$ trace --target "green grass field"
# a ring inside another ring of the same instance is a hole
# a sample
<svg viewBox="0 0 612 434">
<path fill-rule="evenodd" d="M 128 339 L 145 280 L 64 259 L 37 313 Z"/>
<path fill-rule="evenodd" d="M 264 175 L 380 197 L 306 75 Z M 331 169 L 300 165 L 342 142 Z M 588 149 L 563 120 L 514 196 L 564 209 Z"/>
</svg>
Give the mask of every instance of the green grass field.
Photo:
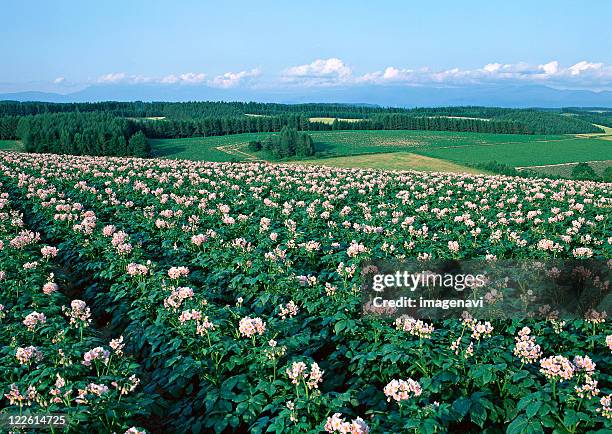
<svg viewBox="0 0 612 434">
<path fill-rule="evenodd" d="M 317 158 L 309 161 L 327 161 L 329 157 L 350 156 L 396 152 L 408 152 L 438 159 L 447 160 L 461 165 L 475 163 L 495 161 L 513 166 L 526 166 L 612 159 L 612 141 L 595 138 L 582 138 L 570 135 L 519 135 L 449 132 L 423 131 L 378 131 L 345 131 L 311 132 L 317 153 Z M 169 158 L 216 161 L 236 161 L 260 159 L 270 159 L 269 155 L 249 151 L 247 147 L 249 141 L 266 137 L 273 133 L 250 133 L 245 134 L 199 138 L 150 140 L 154 156 Z"/>
<path fill-rule="evenodd" d="M 485 171 L 443 160 L 406 152 L 391 152 L 393 153 L 368 154 L 353 156 L 334 157 L 323 159 L 299 160 L 290 164 L 311 165 L 323 165 L 335 167 L 354 168 L 365 168 L 395 170 L 412 170 L 432 172 L 448 172 L 478 174 L 489 173 Z"/>
<path fill-rule="evenodd" d="M 0 150 L 22 150 L 22 146 L 21 142 L 14 140 L 0 140 Z"/>
<path fill-rule="evenodd" d="M 418 150 L 419 154 L 465 164 L 470 163 L 483 163 L 491 161 L 495 161 L 512 166 L 529 166 L 555 164 L 585 161 L 605 160 L 612 159 L 612 143 L 606 140 L 596 139 L 568 138 L 558 140 L 534 140 L 530 142 L 516 143 L 497 143 L 481 145 L 466 145 L 459 147 L 434 147 Z"/>
<path fill-rule="evenodd" d="M 265 133 L 250 133 L 245 134 L 196 138 L 174 139 L 150 139 L 149 142 L 151 146 L 153 156 L 158 157 L 180 159 L 198 160 L 222 162 L 235 161 L 241 161 L 251 159 L 243 153 L 247 151 L 248 142 L 252 140 L 260 139 L 269 135 Z M 241 152 L 233 152 L 232 149 L 236 149 Z"/>
</svg>

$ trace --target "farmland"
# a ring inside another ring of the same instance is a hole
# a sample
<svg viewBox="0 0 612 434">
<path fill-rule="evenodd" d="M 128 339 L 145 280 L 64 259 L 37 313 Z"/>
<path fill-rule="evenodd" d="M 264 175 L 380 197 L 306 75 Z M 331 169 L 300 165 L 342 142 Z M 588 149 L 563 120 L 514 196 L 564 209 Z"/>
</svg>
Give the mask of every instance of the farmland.
<svg viewBox="0 0 612 434">
<path fill-rule="evenodd" d="M 150 432 L 456 432 L 604 432 L 612 427 L 611 376 L 612 327 L 603 314 L 592 307 L 583 318 L 562 321 L 553 314 L 541 319 L 484 319 L 468 317 L 431 322 L 397 321 L 378 315 L 363 315 L 359 287 L 362 261 L 377 258 L 506 259 L 525 259 L 534 264 L 549 258 L 612 258 L 611 185 L 599 183 L 460 174 L 401 172 L 259 163 L 221 163 L 181 160 L 92 157 L 2 152 L 0 156 L 0 267 L 1 321 L 0 385 L 3 408 L 69 414 L 71 432 L 136 432 L 138 426 Z M 528 288 L 518 288 L 520 297 L 529 297 Z"/>
<path fill-rule="evenodd" d="M 447 161 L 406 152 L 394 152 L 392 153 L 369 154 L 321 159 L 299 160 L 291 163 L 302 165 L 323 165 L 336 167 L 357 168 L 365 168 L 391 170 L 411 170 L 424 171 L 465 173 L 478 174 L 485 172 L 471 167 L 461 165 Z"/>
<path fill-rule="evenodd" d="M 203 138 L 169 139 L 149 139 L 153 157 L 176 158 L 195 160 L 222 162 L 231 161 L 232 159 L 239 160 L 245 159 L 238 156 L 234 157 L 228 153 L 218 149 L 218 147 L 229 146 L 236 146 L 245 150 L 249 140 L 254 140 L 260 138 L 260 134 L 255 133 L 253 134 L 244 134 L 237 136 L 222 136 Z"/>
<path fill-rule="evenodd" d="M 546 165 L 611 159 L 608 129 L 612 125 L 606 110 L 588 111 L 573 108 L 560 110 L 534 109 L 512 109 L 496 107 L 468 107 L 402 108 L 337 104 L 290 104 L 225 102 L 148 103 L 142 102 L 56 103 L 0 101 L 0 138 L 20 141 L 27 152 L 51 152 L 81 155 L 181 158 L 206 161 L 283 161 L 308 158 L 319 159 L 326 164 L 335 164 L 323 158 L 399 152 L 408 152 L 465 166 L 495 161 L 506 166 Z M 377 157 L 376 168 L 383 157 Z M 351 159 L 337 162 L 343 164 Z"/>
<path fill-rule="evenodd" d="M 497 161 L 512 166 L 527 166 L 597 160 L 607 160 L 612 158 L 612 146 L 609 141 L 597 138 L 579 138 L 572 135 L 522 135 L 421 131 L 343 131 L 309 132 L 315 143 L 315 148 L 318 157 L 329 157 L 396 152 L 408 152 L 463 164 Z M 186 139 L 164 139 L 151 141 L 154 155 L 169 158 L 185 158 L 194 160 L 217 161 L 243 160 L 249 157 L 237 155 L 232 156 L 218 149 L 219 146 L 234 146 L 248 153 L 246 147 L 249 141 L 265 138 L 272 133 L 254 133 L 213 137 Z M 251 153 L 256 158 L 267 159 L 268 155 Z M 330 163 L 322 158 L 321 163 Z"/>
<path fill-rule="evenodd" d="M 576 161 L 589 161 L 600 176 L 612 158 L 607 127 L 596 128 L 578 115 L 474 107 L 406 110 L 321 104 L 295 106 L 249 103 L 96 103 L 80 105 L 0 103 L 2 140 L 0 146 L 0 412 L 65 413 L 69 419 L 63 432 L 153 433 L 270 432 L 280 433 L 479 432 L 604 432 L 612 427 L 611 376 L 612 327 L 606 317 L 609 283 L 586 272 L 582 265 L 594 259 L 608 270 L 612 255 L 611 184 L 495 175 L 475 165 L 494 161 L 518 168 L 537 166 L 539 173 L 566 176 Z M 585 276 L 599 297 L 580 301 L 572 317 L 550 305 L 529 313 L 524 309 L 534 300 L 530 287 L 518 278 L 486 281 L 484 288 L 468 287 L 468 301 L 486 298 L 489 311 L 516 313 L 511 319 L 466 312 L 445 319 L 392 317 L 365 302 L 363 273 L 373 268 L 369 261 L 408 259 L 427 267 L 434 260 L 482 260 L 489 268 L 504 268 L 507 260 L 524 262 L 529 273 L 552 281 L 557 269 L 544 260 L 581 261 L 569 276 Z M 573 134 L 532 134 L 550 130 Z"/>
<path fill-rule="evenodd" d="M 22 146 L 20 142 L 15 140 L 0 140 L 0 150 L 21 150 Z"/>
<path fill-rule="evenodd" d="M 511 166 L 527 166 L 601 160 L 609 160 L 612 156 L 612 147 L 609 141 L 598 139 L 583 139 L 571 137 L 551 137 L 521 142 L 469 145 L 458 147 L 434 147 L 420 151 L 423 155 L 450 160 L 461 163 L 477 163 L 495 160 Z"/>
</svg>

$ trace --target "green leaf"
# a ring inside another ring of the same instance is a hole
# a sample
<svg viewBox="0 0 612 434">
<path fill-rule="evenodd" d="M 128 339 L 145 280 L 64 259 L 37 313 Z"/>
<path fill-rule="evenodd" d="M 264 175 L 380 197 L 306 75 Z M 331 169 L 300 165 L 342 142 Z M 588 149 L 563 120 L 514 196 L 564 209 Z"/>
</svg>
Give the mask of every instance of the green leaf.
<svg viewBox="0 0 612 434">
<path fill-rule="evenodd" d="M 346 328 L 346 320 L 340 320 L 335 324 L 334 329 L 335 333 L 338 334 L 345 328 Z"/>
<path fill-rule="evenodd" d="M 575 425 L 580 421 L 580 417 L 578 416 L 574 410 L 566 410 L 563 420 L 564 425 L 568 427 L 571 427 Z"/>
<path fill-rule="evenodd" d="M 533 395 L 528 395 L 520 399 L 517 405 L 517 410 L 520 411 L 526 408 L 534 399 Z"/>
<path fill-rule="evenodd" d="M 506 430 L 506 434 L 519 434 L 523 433 L 526 429 L 528 425 L 528 420 L 524 415 L 520 415 L 520 416 L 513 420 L 508 426 Z"/>
<path fill-rule="evenodd" d="M 419 432 L 425 434 L 431 434 L 436 433 L 438 429 L 438 425 L 434 419 L 426 419 L 420 424 L 419 428 Z"/>
<path fill-rule="evenodd" d="M 511 379 L 513 382 L 517 382 L 523 379 L 529 375 L 529 372 L 525 370 L 520 370 L 512 375 Z"/>
<path fill-rule="evenodd" d="M 226 420 L 220 420 L 215 423 L 214 428 L 215 432 L 220 432 L 224 431 L 228 424 Z"/>
<path fill-rule="evenodd" d="M 492 372 L 493 366 L 488 364 L 481 364 L 473 366 L 470 371 L 469 376 L 481 385 L 486 385 L 492 380 L 493 374 Z"/>
<path fill-rule="evenodd" d="M 470 408 L 471 404 L 471 400 L 469 398 L 461 397 L 463 398 L 459 398 L 453 402 L 452 407 L 461 417 L 464 417 L 467 413 Z"/>
<path fill-rule="evenodd" d="M 487 418 L 487 412 L 483 405 L 477 402 L 476 402 L 471 405 L 470 410 L 470 415 L 471 421 L 475 423 L 482 428 Z"/>
<path fill-rule="evenodd" d="M 531 418 L 536 415 L 541 406 L 542 406 L 543 402 L 538 400 L 539 401 L 532 401 L 526 408 L 526 414 L 528 418 Z"/>
</svg>

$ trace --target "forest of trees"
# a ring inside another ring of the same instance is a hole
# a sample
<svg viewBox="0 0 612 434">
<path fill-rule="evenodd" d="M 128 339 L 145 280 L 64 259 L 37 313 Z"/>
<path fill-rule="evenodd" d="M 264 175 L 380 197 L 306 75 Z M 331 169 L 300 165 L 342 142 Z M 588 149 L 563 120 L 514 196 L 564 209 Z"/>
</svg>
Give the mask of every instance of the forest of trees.
<svg viewBox="0 0 612 434">
<path fill-rule="evenodd" d="M 17 139 L 17 128 L 20 117 L 16 116 L 4 116 L 0 118 L 0 140 L 13 140 Z"/>
<path fill-rule="evenodd" d="M 22 140 L 27 149 L 37 152 L 59 152 L 98 155 L 127 155 L 144 156 L 148 154 L 147 138 L 185 138 L 261 132 L 279 132 L 286 127 L 300 131 L 354 130 L 427 130 L 511 134 L 559 134 L 604 132 L 592 124 L 612 125 L 611 111 L 572 109 L 555 110 L 511 109 L 488 107 L 446 107 L 409 109 L 347 104 L 282 104 L 227 102 L 188 102 L 184 103 L 154 102 L 53 103 L 1 101 L 0 106 L 0 139 Z M 310 121 L 314 117 L 337 118 L 331 123 Z M 347 121 L 341 119 L 360 119 L 357 121 Z"/>
<path fill-rule="evenodd" d="M 518 110 L 495 118 L 497 119 L 516 122 L 525 125 L 532 131 L 538 134 L 565 134 L 586 133 L 595 133 L 600 132 L 604 131 L 596 127 L 590 122 L 573 116 L 566 116 L 555 113 L 543 111 L 527 110 Z"/>
<path fill-rule="evenodd" d="M 226 135 L 230 134 L 264 132 L 277 132 L 286 126 L 302 131 L 357 130 L 378 130 L 389 129 L 453 131 L 528 134 L 532 133 L 525 125 L 515 122 L 507 121 L 463 119 L 443 117 L 418 117 L 402 114 L 382 114 L 355 122 L 336 120 L 332 123 L 311 122 L 307 116 L 290 114 L 274 116 L 248 116 L 236 117 L 208 118 L 193 120 L 169 120 L 139 121 L 139 128 L 150 138 L 177 138 Z"/>
<path fill-rule="evenodd" d="M 392 114 L 390 115 L 377 115 L 372 119 L 375 129 L 394 130 L 425 130 L 448 131 L 511 134 L 534 134 L 527 125 L 509 120 L 501 121 L 493 119 L 489 120 L 433 116 L 428 117 L 399 114 Z"/>
<path fill-rule="evenodd" d="M 140 118 L 145 124 L 159 121 L 146 121 L 147 117 L 164 117 L 166 121 L 187 121 L 195 125 L 188 127 L 194 129 L 204 121 L 226 123 L 220 127 L 203 127 L 204 130 L 213 129 L 222 130 L 226 134 L 249 131 L 280 131 L 280 127 L 291 124 L 290 119 L 304 118 L 296 128 L 305 130 L 326 128 L 319 125 L 309 125 L 308 117 L 329 117 L 373 120 L 383 115 L 393 115 L 398 114 L 419 118 L 444 117 L 465 117 L 486 119 L 492 121 L 515 122 L 522 124 L 524 131 L 533 134 L 553 134 L 598 132 L 597 128 L 579 116 L 567 116 L 562 114 L 572 110 L 515 109 L 469 106 L 464 107 L 406 108 L 395 108 L 366 105 L 332 104 L 287 104 L 228 102 L 116 102 L 78 103 L 54 103 L 2 101 L 0 105 L 0 117 L 9 116 L 19 116 L 63 112 L 100 112 L 109 113 L 119 117 Z M 359 124 L 352 127 L 359 128 Z"/>
<path fill-rule="evenodd" d="M 135 128 L 133 124 L 127 120 L 107 113 L 85 113 L 74 112 L 70 113 L 55 113 L 25 116 L 19 119 L 16 130 L 16 134 L 22 142 L 27 152 L 54 153 L 80 155 L 131 156 L 146 157 L 149 153 L 147 140 L 143 132 Z"/>
<path fill-rule="evenodd" d="M 363 118 L 376 113 L 407 113 L 409 109 L 343 104 L 287 104 L 244 102 L 184 102 L 180 103 L 168 102 L 118 102 L 114 101 L 90 103 L 55 103 L 33 102 L 0 101 L 0 116 L 12 115 L 17 116 L 61 112 L 106 112 L 123 117 L 158 117 L 162 116 L 174 119 L 192 119 L 208 117 L 215 117 L 242 116 L 246 114 L 254 114 L 270 116 L 289 114 L 299 114 L 311 117 Z"/>
<path fill-rule="evenodd" d="M 592 108 L 564 108 L 563 111 L 566 115 L 585 121 L 590 122 L 594 124 L 600 125 L 612 128 L 612 109 Z"/>
<path fill-rule="evenodd" d="M 294 156 L 304 157 L 313 155 L 315 150 L 312 138 L 307 133 L 299 132 L 295 128 L 284 126 L 278 135 L 273 135 L 262 141 L 253 141 L 249 142 L 249 149 L 252 151 L 260 151 L 262 150 L 271 152 L 277 158 L 284 158 Z"/>
</svg>

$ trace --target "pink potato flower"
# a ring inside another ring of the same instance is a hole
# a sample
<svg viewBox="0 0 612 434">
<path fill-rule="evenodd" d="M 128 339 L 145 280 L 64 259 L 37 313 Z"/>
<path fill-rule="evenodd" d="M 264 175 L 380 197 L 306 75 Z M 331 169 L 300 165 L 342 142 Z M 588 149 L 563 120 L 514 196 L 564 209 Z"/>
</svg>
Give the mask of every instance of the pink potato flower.
<svg viewBox="0 0 612 434">
<path fill-rule="evenodd" d="M 259 317 L 255 318 L 245 317 L 240 320 L 239 325 L 239 330 L 242 336 L 249 338 L 256 335 L 262 335 L 265 331 L 266 327 L 266 323 Z"/>
<path fill-rule="evenodd" d="M 384 387 L 384 393 L 387 397 L 387 401 L 396 400 L 394 401 L 401 402 L 411 398 L 420 396 L 422 393 L 422 388 L 418 382 L 410 378 L 406 380 L 399 379 L 394 379 Z"/>
<path fill-rule="evenodd" d="M 324 427 L 325 432 L 329 433 L 348 434 L 369 434 L 370 428 L 360 416 L 350 422 L 348 422 L 343 418 L 341 413 L 335 413 L 330 417 L 328 417 Z"/>
</svg>

